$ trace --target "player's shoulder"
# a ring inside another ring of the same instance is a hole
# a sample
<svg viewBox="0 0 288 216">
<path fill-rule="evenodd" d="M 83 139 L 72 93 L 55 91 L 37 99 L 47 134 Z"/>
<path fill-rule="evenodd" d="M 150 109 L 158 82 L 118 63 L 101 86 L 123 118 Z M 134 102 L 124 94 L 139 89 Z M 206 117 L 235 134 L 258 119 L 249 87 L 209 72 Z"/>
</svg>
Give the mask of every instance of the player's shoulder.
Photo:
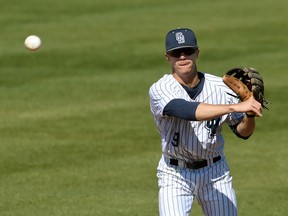
<svg viewBox="0 0 288 216">
<path fill-rule="evenodd" d="M 153 89 L 158 89 L 167 88 L 167 86 L 170 86 L 174 84 L 175 83 L 175 79 L 173 78 L 172 74 L 166 74 L 162 76 L 159 80 L 155 82 L 151 85 L 150 90 Z"/>
<path fill-rule="evenodd" d="M 222 82 L 222 78 L 218 76 L 208 73 L 204 72 L 202 72 L 204 75 L 206 80 L 210 82 L 216 82 L 214 83 L 221 82 Z"/>
<path fill-rule="evenodd" d="M 173 80 L 174 79 L 172 74 L 165 74 L 156 82 L 155 83 L 155 84 L 159 84 L 172 82 Z"/>
<path fill-rule="evenodd" d="M 213 85 L 219 87 L 227 88 L 227 87 L 223 81 L 222 77 L 221 77 L 208 73 L 201 72 L 203 73 L 205 77 L 205 81 L 208 83 L 210 84 L 208 85 Z"/>
<path fill-rule="evenodd" d="M 237 98 L 237 97 L 233 91 L 224 83 L 223 78 L 212 74 L 206 73 L 204 73 L 206 85 L 208 85 L 219 92 L 221 92 L 225 95 L 232 100 L 236 100 L 234 99 Z M 218 94 L 221 95 L 223 94 Z M 236 96 L 231 96 L 234 95 Z"/>
</svg>

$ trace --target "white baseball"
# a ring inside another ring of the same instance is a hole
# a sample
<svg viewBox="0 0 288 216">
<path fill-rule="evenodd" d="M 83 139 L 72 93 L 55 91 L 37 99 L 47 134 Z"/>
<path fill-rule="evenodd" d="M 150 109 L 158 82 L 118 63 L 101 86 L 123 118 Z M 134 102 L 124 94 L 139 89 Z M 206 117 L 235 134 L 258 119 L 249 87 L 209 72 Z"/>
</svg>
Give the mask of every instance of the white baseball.
<svg viewBox="0 0 288 216">
<path fill-rule="evenodd" d="M 38 36 L 34 35 L 31 35 L 26 38 L 24 43 L 27 49 L 34 51 L 40 48 L 41 44 L 41 40 Z"/>
</svg>

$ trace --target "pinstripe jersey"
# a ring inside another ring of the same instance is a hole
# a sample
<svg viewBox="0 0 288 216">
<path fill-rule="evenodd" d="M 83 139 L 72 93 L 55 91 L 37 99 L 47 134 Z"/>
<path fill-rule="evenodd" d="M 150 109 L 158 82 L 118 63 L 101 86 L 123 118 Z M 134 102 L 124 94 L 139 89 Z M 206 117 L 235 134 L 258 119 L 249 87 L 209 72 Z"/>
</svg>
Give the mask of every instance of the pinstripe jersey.
<svg viewBox="0 0 288 216">
<path fill-rule="evenodd" d="M 243 113 L 230 113 L 216 119 L 205 121 L 191 121 L 169 116 L 164 116 L 163 113 L 164 108 L 172 99 L 182 99 L 193 102 L 202 102 L 210 104 L 233 104 L 238 103 L 238 99 L 226 93 L 234 94 L 223 82 L 221 77 L 218 77 L 204 72 L 204 82 L 202 91 L 192 99 L 180 83 L 176 81 L 172 74 L 166 74 L 149 88 L 150 103 L 150 108 L 154 118 L 156 125 L 161 136 L 162 148 L 162 154 L 170 158 L 174 158 L 186 161 L 189 161 L 205 159 L 210 159 L 219 155 L 223 155 L 224 143 L 224 139 L 221 132 L 222 124 L 235 125 L 243 118 Z"/>
</svg>

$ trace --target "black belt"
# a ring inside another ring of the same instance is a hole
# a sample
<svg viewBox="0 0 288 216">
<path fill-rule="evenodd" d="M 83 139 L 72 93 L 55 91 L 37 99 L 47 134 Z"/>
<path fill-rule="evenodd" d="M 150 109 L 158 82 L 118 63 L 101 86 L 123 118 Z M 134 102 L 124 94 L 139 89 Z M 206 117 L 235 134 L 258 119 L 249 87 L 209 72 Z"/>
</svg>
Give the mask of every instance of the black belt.
<svg viewBox="0 0 288 216">
<path fill-rule="evenodd" d="M 193 169 L 199 169 L 207 166 L 208 165 L 208 161 L 206 160 L 201 160 L 201 161 L 185 162 L 184 163 L 186 168 Z M 178 160 L 176 159 L 170 159 L 170 165 L 178 166 Z M 221 160 L 221 156 L 218 156 L 213 158 L 213 163 L 215 163 L 220 160 Z"/>
</svg>

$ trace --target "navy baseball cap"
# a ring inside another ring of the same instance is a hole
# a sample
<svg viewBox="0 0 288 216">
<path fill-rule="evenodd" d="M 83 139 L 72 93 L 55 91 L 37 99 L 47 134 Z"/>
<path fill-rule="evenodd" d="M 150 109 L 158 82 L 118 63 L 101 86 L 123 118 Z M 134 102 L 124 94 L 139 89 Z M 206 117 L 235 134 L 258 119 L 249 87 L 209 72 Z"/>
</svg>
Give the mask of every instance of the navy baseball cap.
<svg viewBox="0 0 288 216">
<path fill-rule="evenodd" d="M 166 36 L 166 52 L 181 48 L 188 48 L 186 47 L 198 48 L 196 37 L 194 33 L 191 29 L 185 28 L 177 28 L 179 29 L 174 29 L 168 32 Z"/>
</svg>

